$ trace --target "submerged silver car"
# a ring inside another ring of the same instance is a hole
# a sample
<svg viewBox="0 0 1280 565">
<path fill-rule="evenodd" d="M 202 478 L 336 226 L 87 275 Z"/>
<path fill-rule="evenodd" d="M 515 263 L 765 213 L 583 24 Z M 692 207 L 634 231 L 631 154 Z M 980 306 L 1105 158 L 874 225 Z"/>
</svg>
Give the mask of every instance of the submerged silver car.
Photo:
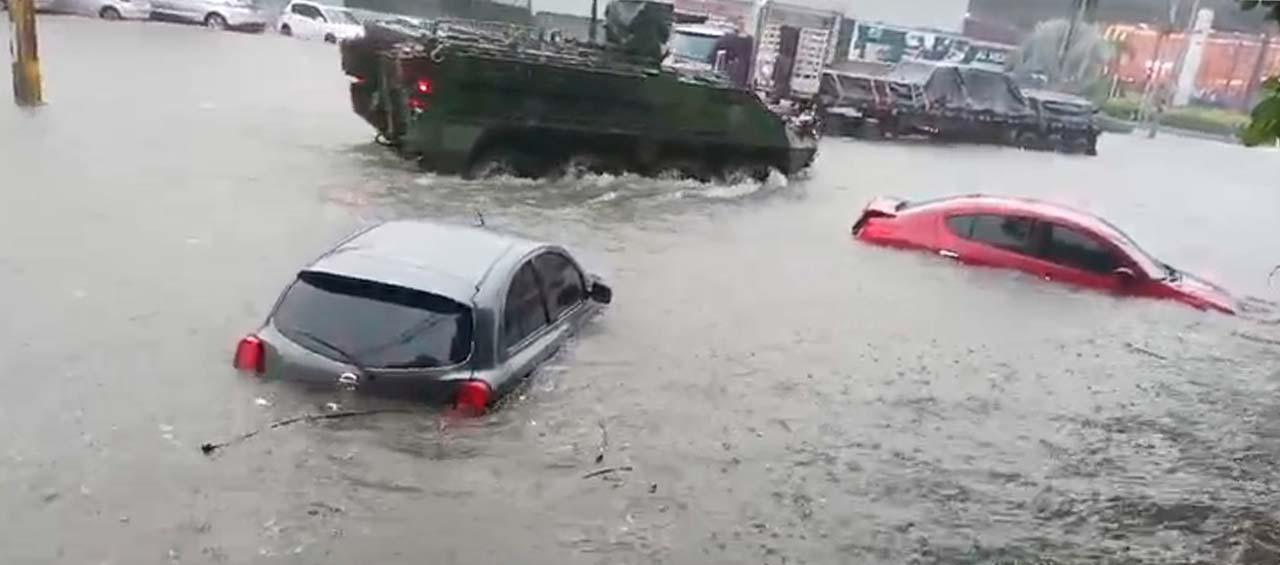
<svg viewBox="0 0 1280 565">
<path fill-rule="evenodd" d="M 301 270 L 259 330 L 239 341 L 233 363 L 237 369 L 263 376 L 347 387 L 396 389 L 472 412 L 482 412 L 553 354 L 577 328 L 613 296 L 610 288 L 586 273 L 566 250 L 554 245 L 522 239 L 484 229 L 418 221 L 394 221 L 355 234 Z"/>
</svg>

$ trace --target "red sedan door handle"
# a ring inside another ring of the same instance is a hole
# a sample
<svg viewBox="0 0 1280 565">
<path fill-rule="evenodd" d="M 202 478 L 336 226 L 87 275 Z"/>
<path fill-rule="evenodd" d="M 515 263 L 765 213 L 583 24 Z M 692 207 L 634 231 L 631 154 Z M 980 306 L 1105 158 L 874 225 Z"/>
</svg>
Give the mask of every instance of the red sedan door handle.
<svg viewBox="0 0 1280 565">
<path fill-rule="evenodd" d="M 953 251 L 944 249 L 938 251 L 938 255 L 946 258 L 953 259 L 959 259 L 960 255 Z"/>
</svg>

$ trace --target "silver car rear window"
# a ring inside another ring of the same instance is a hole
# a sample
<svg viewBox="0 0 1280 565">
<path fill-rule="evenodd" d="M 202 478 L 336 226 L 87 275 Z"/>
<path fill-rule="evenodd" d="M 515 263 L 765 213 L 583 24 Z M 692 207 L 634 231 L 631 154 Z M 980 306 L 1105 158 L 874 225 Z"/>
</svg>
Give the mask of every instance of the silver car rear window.
<svg viewBox="0 0 1280 565">
<path fill-rule="evenodd" d="M 281 333 L 298 344 L 317 353 L 342 362 L 353 362 L 367 368 L 430 368 L 456 365 L 468 359 L 472 350 L 473 332 L 471 310 L 467 306 L 431 293 L 370 281 L 317 272 L 303 272 L 285 293 L 273 316 L 274 324 Z"/>
</svg>

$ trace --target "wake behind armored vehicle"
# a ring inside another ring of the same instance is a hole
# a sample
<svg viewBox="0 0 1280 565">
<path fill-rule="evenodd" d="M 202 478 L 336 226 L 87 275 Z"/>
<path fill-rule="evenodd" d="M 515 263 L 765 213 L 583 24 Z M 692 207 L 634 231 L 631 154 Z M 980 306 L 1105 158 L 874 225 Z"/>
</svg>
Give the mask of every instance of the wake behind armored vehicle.
<svg viewBox="0 0 1280 565">
<path fill-rule="evenodd" d="M 790 176 L 811 164 L 817 148 L 816 123 L 812 116 L 771 107 L 751 92 L 734 86 L 720 76 L 663 68 L 660 63 L 671 22 L 671 4 L 628 0 L 615 0 L 606 11 L 607 46 L 561 39 L 541 31 L 507 25 L 439 21 L 419 25 L 401 21 L 368 23 L 366 37 L 342 45 L 342 65 L 350 79 L 353 110 L 377 129 L 381 140 L 430 171 L 474 177 L 491 175 L 544 176 L 569 168 L 661 175 L 672 174 L 706 180 L 714 178 L 765 177 L 772 168 Z"/>
</svg>

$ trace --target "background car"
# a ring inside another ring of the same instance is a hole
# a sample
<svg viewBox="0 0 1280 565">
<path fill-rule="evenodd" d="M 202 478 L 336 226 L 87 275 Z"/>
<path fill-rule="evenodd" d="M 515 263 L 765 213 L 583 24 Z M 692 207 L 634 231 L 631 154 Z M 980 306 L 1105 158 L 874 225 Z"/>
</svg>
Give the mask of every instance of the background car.
<svg viewBox="0 0 1280 565">
<path fill-rule="evenodd" d="M 867 205 L 851 231 L 861 241 L 885 246 L 928 250 L 963 263 L 1023 271 L 1041 278 L 1128 295 L 1171 299 L 1199 308 L 1234 313 L 1237 303 L 1224 289 L 1176 269 L 1151 257 L 1117 227 L 1090 214 L 1045 202 L 1028 199 L 973 195 L 913 203 L 890 197 L 878 198 Z"/>
<path fill-rule="evenodd" d="M 108 20 L 135 19 L 148 19 L 152 11 L 152 5 L 150 0 L 51 0 L 49 9 L 55 11 L 97 17 Z"/>
<path fill-rule="evenodd" d="M 322 39 L 326 42 L 335 44 L 339 41 L 363 37 L 365 28 L 353 15 L 351 11 L 341 7 L 327 6 L 304 0 L 295 0 L 286 6 L 278 24 L 278 31 L 284 35 L 310 39 Z"/>
<path fill-rule="evenodd" d="M 57 0 L 34 0 L 33 2 L 36 12 L 48 12 L 52 11 Z M 0 9 L 8 10 L 8 0 L 0 0 Z"/>
<path fill-rule="evenodd" d="M 267 27 L 267 17 L 251 0 L 152 0 L 152 17 L 161 20 L 201 24 L 212 29 L 231 29 L 260 32 Z"/>
<path fill-rule="evenodd" d="M 238 343 L 233 366 L 262 376 L 338 386 L 390 389 L 480 413 L 557 351 L 574 330 L 612 298 L 612 291 L 595 277 L 588 277 L 568 252 L 557 246 L 517 238 L 482 229 L 424 222 L 401 221 L 382 224 L 349 238 L 302 270 L 284 292 L 261 328 Z"/>
</svg>

